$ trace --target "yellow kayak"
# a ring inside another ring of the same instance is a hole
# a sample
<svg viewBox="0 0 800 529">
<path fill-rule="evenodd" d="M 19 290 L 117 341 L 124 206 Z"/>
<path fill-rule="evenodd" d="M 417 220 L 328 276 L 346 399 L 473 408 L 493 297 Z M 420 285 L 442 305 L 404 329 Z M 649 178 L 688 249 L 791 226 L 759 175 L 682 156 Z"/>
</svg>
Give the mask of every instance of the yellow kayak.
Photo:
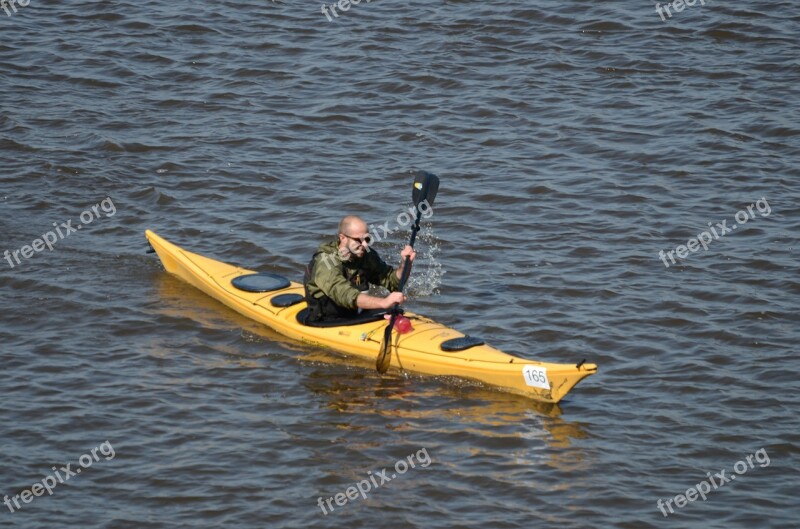
<svg viewBox="0 0 800 529">
<path fill-rule="evenodd" d="M 148 230 L 144 234 L 168 271 L 238 312 L 290 338 L 374 361 L 380 350 L 381 342 L 387 323 L 383 318 L 345 326 L 329 327 L 312 327 L 299 322 L 298 316 L 306 307 L 303 285 L 272 274 L 263 274 L 271 281 L 282 279 L 268 291 L 254 291 L 248 283 L 261 278 L 261 274 L 186 251 Z M 406 312 L 413 325 L 413 330 L 405 334 L 393 332 L 391 367 L 419 374 L 459 377 L 478 381 L 543 402 L 558 403 L 580 380 L 597 372 L 597 365 L 588 363 L 574 364 L 547 363 L 512 356 L 420 315 Z"/>
</svg>

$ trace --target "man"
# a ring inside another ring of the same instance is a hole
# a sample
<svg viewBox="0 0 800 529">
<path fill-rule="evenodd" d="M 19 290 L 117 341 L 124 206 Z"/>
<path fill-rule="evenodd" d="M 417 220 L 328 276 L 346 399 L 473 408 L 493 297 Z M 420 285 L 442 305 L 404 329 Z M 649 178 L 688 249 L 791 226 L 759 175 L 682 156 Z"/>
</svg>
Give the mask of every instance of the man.
<svg viewBox="0 0 800 529">
<path fill-rule="evenodd" d="M 387 265 L 369 245 L 371 240 L 365 221 L 359 217 L 350 215 L 343 218 L 339 224 L 338 239 L 321 245 L 312 258 L 306 270 L 304 281 L 309 312 L 305 323 L 311 323 L 351 318 L 359 314 L 359 309 L 389 309 L 396 303 L 403 303 L 407 298 L 400 292 L 394 292 L 399 287 L 406 256 L 412 263 L 416 254 L 411 246 L 406 246 L 400 255 L 402 264 L 396 269 Z M 383 298 L 366 294 L 370 284 L 380 285 L 393 292 Z"/>
</svg>

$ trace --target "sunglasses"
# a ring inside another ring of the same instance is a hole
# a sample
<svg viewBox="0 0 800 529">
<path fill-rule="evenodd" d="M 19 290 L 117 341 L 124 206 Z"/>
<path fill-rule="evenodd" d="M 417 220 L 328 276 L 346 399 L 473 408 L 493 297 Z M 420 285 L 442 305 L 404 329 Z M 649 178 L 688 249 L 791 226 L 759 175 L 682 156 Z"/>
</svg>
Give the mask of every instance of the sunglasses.
<svg viewBox="0 0 800 529">
<path fill-rule="evenodd" d="M 372 241 L 372 237 L 368 234 L 361 238 L 352 237 L 346 234 L 343 234 L 344 236 L 357 242 L 361 245 L 370 245 Z"/>
</svg>

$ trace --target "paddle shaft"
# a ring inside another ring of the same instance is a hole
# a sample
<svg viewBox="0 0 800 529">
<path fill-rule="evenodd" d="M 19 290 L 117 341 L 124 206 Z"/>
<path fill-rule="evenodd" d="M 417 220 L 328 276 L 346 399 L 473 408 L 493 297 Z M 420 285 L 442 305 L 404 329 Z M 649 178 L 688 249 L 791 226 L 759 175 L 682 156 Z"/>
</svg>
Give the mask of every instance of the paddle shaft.
<svg viewBox="0 0 800 529">
<path fill-rule="evenodd" d="M 420 226 L 422 211 L 419 205 L 425 200 L 431 207 L 435 198 L 439 185 L 439 178 L 431 173 L 419 172 L 415 181 L 412 196 L 417 212 L 409 243 L 409 246 L 413 249 Z M 385 373 L 389 368 L 391 361 L 391 335 L 397 317 L 400 313 L 400 304 L 396 303 L 392 306 L 389 323 L 384 332 L 384 338 L 376 362 L 376 368 L 379 373 Z M 397 290 L 402 293 L 410 274 L 411 261 L 410 256 L 406 256 L 403 265 L 403 270 Z"/>
<path fill-rule="evenodd" d="M 391 360 L 391 336 L 397 316 L 399 315 L 400 303 L 395 303 L 391 310 L 391 316 L 388 325 L 385 330 L 381 350 L 376 360 L 376 368 L 378 372 L 384 373 L 388 370 Z M 406 256 L 403 267 L 403 271 L 399 285 L 398 290 L 401 294 L 410 275 L 410 269 L 411 265 L 410 256 Z M 413 247 L 415 243 L 421 217 L 421 211 L 418 210 L 415 223 L 412 229 L 412 234 L 409 242 L 409 246 Z"/>
<path fill-rule="evenodd" d="M 403 292 L 406 283 L 410 275 L 410 257 L 406 255 L 404 263 L 403 271 L 398 289 L 399 292 Z M 418 210 L 414 226 L 412 228 L 412 234 L 408 245 L 413 249 L 416 239 L 417 234 L 420 229 L 419 225 L 421 218 L 421 211 Z M 399 304 L 395 304 L 392 310 L 394 315 L 399 307 Z"/>
</svg>

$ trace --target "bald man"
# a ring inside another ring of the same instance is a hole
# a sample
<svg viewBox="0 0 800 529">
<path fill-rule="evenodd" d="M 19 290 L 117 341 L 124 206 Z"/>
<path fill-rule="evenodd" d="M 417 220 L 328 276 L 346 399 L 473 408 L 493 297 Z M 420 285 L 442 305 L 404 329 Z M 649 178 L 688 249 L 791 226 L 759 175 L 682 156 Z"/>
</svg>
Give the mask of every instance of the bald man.
<svg viewBox="0 0 800 529">
<path fill-rule="evenodd" d="M 399 287 L 406 256 L 413 262 L 416 254 L 411 246 L 406 246 L 400 254 L 401 262 L 397 269 L 387 265 L 369 245 L 371 241 L 366 222 L 358 216 L 346 216 L 340 221 L 337 240 L 322 244 L 312 258 L 306 270 L 304 281 L 309 311 L 305 323 L 314 323 L 351 318 L 359 314 L 359 309 L 389 309 L 396 303 L 403 303 L 407 298 L 400 292 L 395 292 Z M 385 298 L 373 296 L 366 293 L 370 284 L 381 285 L 392 292 Z"/>
</svg>

